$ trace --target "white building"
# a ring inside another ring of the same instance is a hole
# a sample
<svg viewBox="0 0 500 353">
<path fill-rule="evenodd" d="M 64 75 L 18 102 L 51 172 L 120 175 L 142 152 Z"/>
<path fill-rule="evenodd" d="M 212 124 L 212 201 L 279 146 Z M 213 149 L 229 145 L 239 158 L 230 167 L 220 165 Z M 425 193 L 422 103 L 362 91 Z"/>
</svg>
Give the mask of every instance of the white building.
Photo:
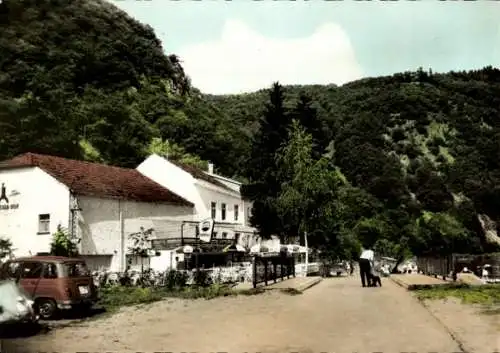
<svg viewBox="0 0 500 353">
<path fill-rule="evenodd" d="M 194 210 L 193 203 L 161 186 L 135 170 L 73 160 L 57 157 L 27 153 L 0 164 L 0 237 L 10 239 L 13 244 L 15 256 L 32 255 L 49 252 L 52 235 L 60 225 L 67 229 L 71 236 L 79 240 L 80 254 L 84 256 L 91 267 L 101 266 L 115 270 L 123 270 L 126 266 L 126 255 L 130 246 L 129 235 L 139 231 L 142 226 L 146 229 L 155 228 L 155 222 L 170 224 L 170 228 L 164 226 L 162 232 L 172 233 L 168 236 L 179 236 L 182 221 L 193 221 Z"/>
<path fill-rule="evenodd" d="M 173 161 L 168 160 L 158 155 L 152 154 L 137 167 L 138 171 L 168 189 L 188 200 L 194 204 L 196 221 L 212 218 L 215 222 L 214 235 L 215 239 L 237 239 L 239 244 L 249 247 L 257 243 L 256 229 L 250 226 L 249 219 L 253 203 L 242 198 L 240 191 L 241 184 L 237 181 L 217 175 L 213 173 L 213 165 L 209 165 L 209 170 L 205 171 Z M 194 227 L 185 228 L 184 237 L 195 237 Z"/>
</svg>

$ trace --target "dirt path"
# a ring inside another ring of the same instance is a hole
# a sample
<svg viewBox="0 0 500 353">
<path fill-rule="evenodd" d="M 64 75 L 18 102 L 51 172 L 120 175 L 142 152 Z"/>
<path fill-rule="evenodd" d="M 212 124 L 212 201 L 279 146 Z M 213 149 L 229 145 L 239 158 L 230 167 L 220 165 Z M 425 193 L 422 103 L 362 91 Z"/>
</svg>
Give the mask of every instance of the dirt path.
<svg viewBox="0 0 500 353">
<path fill-rule="evenodd" d="M 259 352 L 264 353 L 315 352 L 382 352 L 386 353 L 415 352 L 460 352 L 459 348 L 444 328 L 434 317 L 403 289 L 386 279 L 382 288 L 362 288 L 356 279 L 336 278 L 325 280 L 301 295 L 292 296 L 280 293 L 271 293 L 249 297 L 239 297 L 192 301 L 170 300 L 139 308 L 129 308 L 118 314 L 108 318 L 55 330 L 49 334 L 6 342 L 3 352 L 139 352 Z"/>
</svg>

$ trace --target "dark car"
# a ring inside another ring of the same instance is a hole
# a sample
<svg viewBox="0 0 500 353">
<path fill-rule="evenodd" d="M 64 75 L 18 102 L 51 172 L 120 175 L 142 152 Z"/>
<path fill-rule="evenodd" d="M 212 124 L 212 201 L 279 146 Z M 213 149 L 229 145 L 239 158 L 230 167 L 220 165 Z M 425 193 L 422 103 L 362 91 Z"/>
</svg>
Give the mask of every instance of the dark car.
<svg viewBox="0 0 500 353">
<path fill-rule="evenodd" d="M 77 308 L 90 309 L 97 300 L 97 290 L 94 284 L 91 274 L 87 268 L 86 264 L 82 259 L 50 256 L 36 256 L 32 257 L 25 257 L 7 261 L 2 266 L 0 271 L 2 279 L 15 279 L 34 301 L 34 306 L 37 313 L 42 319 L 48 319 L 53 317 L 58 310 L 63 310 Z"/>
</svg>

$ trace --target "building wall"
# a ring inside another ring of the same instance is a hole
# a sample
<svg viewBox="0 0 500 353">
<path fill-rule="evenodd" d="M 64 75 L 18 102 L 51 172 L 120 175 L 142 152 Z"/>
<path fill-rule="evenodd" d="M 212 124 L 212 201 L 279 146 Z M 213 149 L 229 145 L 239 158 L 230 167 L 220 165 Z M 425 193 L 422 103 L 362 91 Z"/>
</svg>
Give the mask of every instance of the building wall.
<svg viewBox="0 0 500 353">
<path fill-rule="evenodd" d="M 204 203 L 201 199 L 195 186 L 195 180 L 190 174 L 161 157 L 156 154 L 151 155 L 136 168 L 139 172 L 176 194 L 193 203 L 197 214 L 205 214 L 207 211 Z"/>
<path fill-rule="evenodd" d="M 23 256 L 34 255 L 39 252 L 49 252 L 52 235 L 57 229 L 58 223 L 67 229 L 69 218 L 69 191 L 67 187 L 42 170 L 36 167 L 0 170 L 0 187 L 3 182 L 10 205 L 18 204 L 18 208 L 3 209 L 6 205 L 5 201 L 0 201 L 0 237 L 12 240 L 15 256 Z M 49 232 L 39 234 L 39 218 L 41 214 L 49 214 Z M 17 191 L 19 195 L 12 195 L 12 191 Z"/>
<path fill-rule="evenodd" d="M 131 243 L 128 235 L 140 231 L 140 226 L 145 229 L 154 228 L 155 220 L 164 221 L 178 222 L 179 226 L 184 221 L 193 219 L 193 208 L 159 203 L 147 203 L 109 199 L 102 199 L 93 197 L 77 196 L 78 204 L 81 209 L 77 221 L 78 236 L 81 240 L 80 249 L 82 255 L 99 255 L 110 258 L 110 269 L 116 271 L 125 269 L 125 255 Z M 180 236 L 180 234 L 164 234 L 168 237 Z M 90 261 L 91 256 L 86 257 Z"/>
</svg>

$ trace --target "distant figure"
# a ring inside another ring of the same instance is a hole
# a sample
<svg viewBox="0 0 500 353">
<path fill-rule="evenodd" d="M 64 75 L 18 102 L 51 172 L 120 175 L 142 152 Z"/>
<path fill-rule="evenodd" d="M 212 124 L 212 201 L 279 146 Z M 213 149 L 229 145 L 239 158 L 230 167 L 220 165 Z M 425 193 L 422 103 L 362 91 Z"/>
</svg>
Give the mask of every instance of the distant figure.
<svg viewBox="0 0 500 353">
<path fill-rule="evenodd" d="M 371 272 L 371 271 L 373 264 L 374 256 L 374 252 L 371 250 L 363 250 L 359 259 L 360 273 L 362 285 L 362 287 L 365 287 L 370 284 Z"/>
<path fill-rule="evenodd" d="M 484 279 L 488 279 L 489 274 L 488 270 L 484 267 L 483 266 L 482 273 L 482 278 Z"/>
</svg>

